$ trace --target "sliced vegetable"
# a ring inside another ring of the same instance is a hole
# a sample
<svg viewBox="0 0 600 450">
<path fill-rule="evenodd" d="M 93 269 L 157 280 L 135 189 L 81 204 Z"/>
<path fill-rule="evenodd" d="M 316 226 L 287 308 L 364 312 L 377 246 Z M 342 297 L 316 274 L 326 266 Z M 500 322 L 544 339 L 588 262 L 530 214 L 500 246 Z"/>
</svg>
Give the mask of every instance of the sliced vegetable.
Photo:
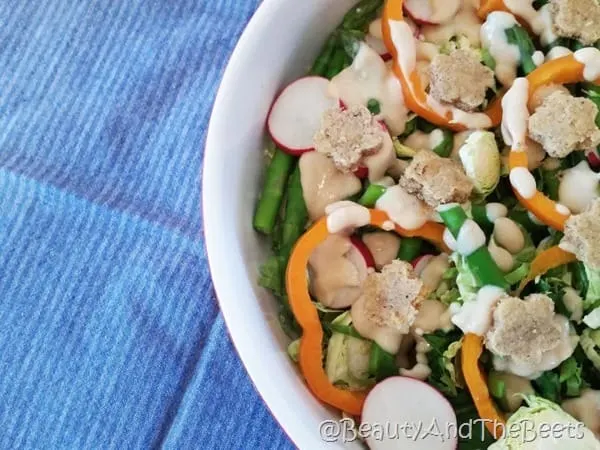
<svg viewBox="0 0 600 450">
<path fill-rule="evenodd" d="M 467 264 L 481 285 L 492 285 L 507 289 L 508 285 L 501 270 L 498 267 L 491 256 L 484 240 L 483 244 L 468 254 L 464 254 Z M 473 239 L 473 236 L 467 236 L 465 232 L 461 237 L 461 229 L 468 219 L 467 215 L 461 206 L 457 205 L 449 208 L 443 208 L 438 211 L 448 229 L 457 241 L 460 248 L 462 239 Z M 474 221 L 470 222 L 477 227 Z M 483 234 L 480 228 L 479 233 Z M 459 254 L 461 249 L 459 248 Z"/>
<path fill-rule="evenodd" d="M 393 70 L 402 85 L 405 103 L 410 110 L 437 126 L 448 128 L 455 131 L 461 131 L 469 128 L 455 119 L 454 113 L 441 114 L 428 104 L 428 95 L 424 88 L 419 74 L 415 67 L 411 73 L 404 73 L 399 59 L 408 57 L 406 52 L 398 48 L 392 39 L 391 22 L 404 22 L 403 10 L 404 0 L 388 0 L 384 6 L 382 28 L 384 40 L 393 60 Z M 489 126 L 494 127 L 500 123 L 502 114 L 500 100 L 496 99 L 489 106 L 485 112 L 489 119 Z M 408 38 L 408 34 L 402 37 L 404 39 Z"/>
<path fill-rule="evenodd" d="M 309 258 L 315 248 L 328 237 L 327 218 L 323 218 L 318 221 L 297 241 L 288 263 L 286 275 L 286 288 L 289 298 L 289 302 L 295 317 L 303 332 L 300 346 L 299 359 L 299 365 L 309 387 L 315 396 L 324 402 L 350 414 L 356 415 L 360 414 L 365 397 L 365 393 L 348 391 L 338 387 L 331 383 L 323 367 L 323 352 L 322 348 L 323 330 L 318 313 L 312 301 L 308 291 L 308 278 L 306 270 Z M 446 248 L 442 238 L 443 229 L 441 225 L 431 222 L 416 230 L 406 230 L 396 226 L 395 231 L 402 236 L 411 237 L 417 236 L 429 240 L 442 248 Z M 382 228 L 390 219 L 384 211 L 370 210 L 370 224 Z"/>
<path fill-rule="evenodd" d="M 280 250 L 280 256 L 286 261 L 292 250 L 293 246 L 305 229 L 308 219 L 308 214 L 306 205 L 304 199 L 301 181 L 301 176 L 299 166 L 296 166 L 289 178 L 287 189 L 287 194 L 284 218 L 281 225 Z"/>
<path fill-rule="evenodd" d="M 365 191 L 358 201 L 358 203 L 362 205 L 370 208 L 375 206 L 375 204 L 380 197 L 384 194 L 387 188 L 383 186 L 375 184 L 370 184 Z"/>
<path fill-rule="evenodd" d="M 361 0 L 349 11 L 345 15 L 342 22 L 341 28 L 351 30 L 365 30 L 368 26 L 376 17 L 382 5 L 384 0 Z"/>
<path fill-rule="evenodd" d="M 278 146 L 291 155 L 298 156 L 305 152 L 313 149 L 313 139 L 320 126 L 322 114 L 328 109 L 337 106 L 337 100 L 327 95 L 329 82 L 326 78 L 313 76 L 297 79 L 286 87 L 272 105 L 267 124 L 269 133 Z"/>
<path fill-rule="evenodd" d="M 437 390 L 425 383 L 412 378 L 396 376 L 389 378 L 378 384 L 373 388 L 367 397 L 361 420 L 367 424 L 415 424 L 415 429 L 406 432 L 378 433 L 371 433 L 366 439 L 367 444 L 371 450 L 386 450 L 402 448 L 408 448 L 416 450 L 429 450 L 433 448 L 441 450 L 454 450 L 457 444 L 456 439 L 458 433 L 445 433 L 445 430 L 457 429 L 457 419 L 454 410 L 448 401 Z M 443 439 L 440 435 L 424 433 L 425 428 L 417 435 L 416 424 L 431 424 L 435 420 L 439 424 Z"/>
<path fill-rule="evenodd" d="M 544 274 L 550 270 L 572 262 L 576 261 L 576 257 L 571 253 L 565 251 L 556 245 L 539 253 L 531 263 L 529 274 L 521 282 L 516 294 L 519 295 L 528 283 L 535 279 L 537 277 Z"/>
<path fill-rule="evenodd" d="M 369 373 L 378 382 L 387 378 L 398 375 L 399 368 L 396 362 L 395 355 L 389 353 L 382 349 L 377 343 L 373 342 L 371 348 L 369 363 Z"/>
<path fill-rule="evenodd" d="M 434 25 L 444 23 L 452 19 L 458 11 L 461 5 L 461 0 L 405 0 L 404 8 L 407 15 L 416 23 L 420 25 Z"/>
<path fill-rule="evenodd" d="M 420 253 L 423 245 L 423 241 L 418 238 L 405 238 L 401 240 L 399 252 L 397 258 L 398 259 L 409 262 L 414 260 Z"/>
<path fill-rule="evenodd" d="M 464 378 L 472 397 L 480 418 L 485 420 L 486 429 L 498 440 L 501 436 L 505 422 L 504 418 L 496 408 L 490 396 L 490 394 L 484 374 L 479 365 L 479 359 L 483 351 L 483 342 L 482 338 L 474 334 L 470 333 L 464 336 L 462 347 L 461 357 L 462 369 Z"/>
<path fill-rule="evenodd" d="M 282 151 L 277 149 L 274 153 L 267 170 L 265 179 L 258 203 L 253 222 L 254 228 L 261 233 L 269 235 L 273 232 L 285 192 L 285 188 L 294 160 L 292 156 Z"/>
<path fill-rule="evenodd" d="M 351 236 L 350 240 L 353 246 L 357 253 L 360 257 L 367 268 L 375 268 L 375 263 L 374 258 L 371 252 L 364 242 L 360 238 L 356 236 Z"/>
<path fill-rule="evenodd" d="M 501 164 L 500 153 L 493 133 L 485 131 L 474 131 L 467 139 L 465 143 L 459 150 L 459 156 L 466 173 L 469 178 L 473 183 L 475 191 L 480 197 L 485 197 L 491 194 L 496 188 L 500 179 Z"/>
<path fill-rule="evenodd" d="M 518 25 L 504 31 L 506 32 L 507 43 L 516 45 L 519 49 L 520 53 L 520 62 L 524 73 L 528 74 L 535 70 L 537 67 L 532 57 L 536 49 L 526 29 Z"/>
<path fill-rule="evenodd" d="M 431 150 L 441 157 L 448 157 L 451 155 L 453 147 L 453 133 L 448 130 L 437 129 L 442 136 L 440 142 Z M 436 132 L 435 129 L 432 133 Z"/>
</svg>

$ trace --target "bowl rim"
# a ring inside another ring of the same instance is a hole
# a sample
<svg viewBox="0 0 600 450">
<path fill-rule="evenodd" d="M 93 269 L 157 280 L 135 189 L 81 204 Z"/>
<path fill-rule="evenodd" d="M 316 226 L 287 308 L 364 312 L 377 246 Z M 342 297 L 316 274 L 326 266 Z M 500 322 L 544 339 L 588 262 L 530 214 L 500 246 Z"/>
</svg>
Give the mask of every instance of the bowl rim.
<svg viewBox="0 0 600 450">
<path fill-rule="evenodd" d="M 220 310 L 223 314 L 225 326 L 236 352 L 242 363 L 243 367 L 259 397 L 283 432 L 297 449 L 300 445 L 291 435 L 298 436 L 298 433 L 293 433 L 289 431 L 294 426 L 288 421 L 281 420 L 281 408 L 275 406 L 272 391 L 267 388 L 269 382 L 261 371 L 254 369 L 254 363 L 246 350 L 248 343 L 235 324 L 236 320 L 232 314 L 228 314 L 226 304 L 219 295 L 223 285 L 215 275 L 213 268 L 219 265 L 217 254 L 210 243 L 212 239 L 213 228 L 207 214 L 207 199 L 211 197 L 210 182 L 211 176 L 207 177 L 206 167 L 212 153 L 207 150 L 216 147 L 217 141 L 214 122 L 220 111 L 227 95 L 226 88 L 234 77 L 241 57 L 254 40 L 254 35 L 258 33 L 262 26 L 263 22 L 269 18 L 280 1 L 276 0 L 262 0 L 243 30 L 229 58 L 219 84 L 209 119 L 202 161 L 202 178 L 201 189 L 203 234 L 209 272 L 213 286 L 213 291 Z"/>
</svg>

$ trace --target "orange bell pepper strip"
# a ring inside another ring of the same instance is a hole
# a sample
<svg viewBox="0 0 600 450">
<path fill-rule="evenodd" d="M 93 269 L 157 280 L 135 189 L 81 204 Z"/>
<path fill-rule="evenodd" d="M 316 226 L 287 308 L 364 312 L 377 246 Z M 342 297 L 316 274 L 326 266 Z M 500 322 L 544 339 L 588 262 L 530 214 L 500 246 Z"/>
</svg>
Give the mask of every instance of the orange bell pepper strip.
<svg viewBox="0 0 600 450">
<path fill-rule="evenodd" d="M 483 351 L 483 339 L 475 334 L 469 333 L 464 336 L 461 351 L 461 362 L 464 379 L 467 386 L 472 397 L 480 418 L 484 420 L 486 427 L 495 439 L 499 439 L 502 436 L 505 424 L 505 419 L 497 409 L 490 395 L 485 376 L 479 365 L 479 359 Z"/>
<path fill-rule="evenodd" d="M 503 0 L 482 0 L 478 9 L 477 14 L 481 20 L 485 20 L 488 15 L 492 12 L 497 11 L 511 12 L 505 5 Z"/>
<path fill-rule="evenodd" d="M 584 65 L 577 61 L 572 54 L 545 63 L 529 74 L 527 78 L 529 85 L 529 109 L 531 110 L 531 103 L 533 95 L 538 88 L 548 84 L 569 84 L 584 81 Z M 557 203 L 538 191 L 532 198 L 524 198 L 514 189 L 516 196 L 522 204 L 542 222 L 548 226 L 562 231 L 570 214 L 562 214 L 557 208 Z M 526 152 L 513 149 L 509 156 L 509 168 L 528 167 L 528 160 Z M 594 82 L 600 85 L 600 79 Z"/>
<path fill-rule="evenodd" d="M 322 348 L 323 332 L 317 310 L 312 302 L 308 289 L 307 265 L 309 258 L 316 247 L 327 239 L 329 235 L 326 218 L 322 218 L 311 227 L 297 242 L 289 259 L 286 275 L 286 288 L 290 305 L 293 313 L 303 332 L 300 343 L 298 359 L 300 368 L 309 388 L 318 399 L 341 410 L 353 415 L 360 415 L 364 401 L 366 397 L 366 392 L 357 392 L 341 389 L 331 383 L 323 367 L 323 355 Z M 406 230 L 396 225 L 395 230 L 399 235 L 407 237 L 419 237 L 428 240 L 444 249 L 443 236 L 444 227 L 440 224 L 430 222 L 416 230 Z M 370 224 L 381 228 L 389 218 L 385 212 L 377 210 L 370 210 Z"/>
<path fill-rule="evenodd" d="M 563 250 L 558 246 L 553 246 L 539 253 L 534 259 L 531 264 L 530 270 L 526 278 L 522 280 L 516 293 L 519 296 L 526 285 L 537 277 L 544 274 L 550 270 L 572 262 L 576 261 L 576 256 L 569 252 Z"/>
<path fill-rule="evenodd" d="M 391 38 L 390 21 L 403 21 L 403 0 L 387 0 L 384 7 L 382 18 L 382 31 L 385 44 L 392 57 L 393 62 L 392 69 L 397 77 L 400 81 L 402 87 L 405 104 L 409 109 L 419 116 L 438 126 L 445 127 L 457 131 L 465 130 L 467 127 L 459 123 L 454 122 L 451 114 L 447 115 L 441 115 L 430 107 L 427 102 L 427 94 L 424 89 L 418 73 L 416 70 L 409 74 L 404 73 L 399 63 L 399 53 Z M 492 127 L 498 126 L 501 121 L 502 114 L 500 98 L 496 98 L 490 105 L 485 113 L 490 119 Z"/>
</svg>

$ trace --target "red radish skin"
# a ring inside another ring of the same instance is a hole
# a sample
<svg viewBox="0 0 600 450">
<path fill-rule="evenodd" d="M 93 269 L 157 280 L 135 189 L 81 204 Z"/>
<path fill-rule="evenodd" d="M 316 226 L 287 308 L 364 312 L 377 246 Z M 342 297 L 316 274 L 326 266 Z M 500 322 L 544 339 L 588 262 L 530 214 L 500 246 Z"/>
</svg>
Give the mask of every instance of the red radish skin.
<svg viewBox="0 0 600 450">
<path fill-rule="evenodd" d="M 419 18 L 414 16 L 413 13 L 408 8 L 405 3 L 403 8 L 404 12 L 408 18 L 410 18 L 416 25 L 420 26 L 437 25 L 436 23 L 430 22 L 424 19 Z M 420 32 L 419 33 L 415 32 L 415 37 L 417 37 Z"/>
<path fill-rule="evenodd" d="M 411 263 L 417 275 L 420 275 L 429 263 L 433 257 L 433 255 L 429 254 L 427 255 L 422 255 L 414 259 Z"/>
<path fill-rule="evenodd" d="M 600 158 L 596 150 L 589 150 L 587 154 L 587 159 L 592 169 L 596 170 L 600 170 Z"/>
<path fill-rule="evenodd" d="M 321 77 L 304 77 L 293 82 L 284 89 L 273 103 L 267 122 L 268 131 L 277 146 L 287 153 L 298 156 L 308 151 L 314 150 L 313 137 L 319 129 L 322 115 L 328 109 L 337 105 L 338 100 L 328 96 L 329 79 Z"/>
<path fill-rule="evenodd" d="M 388 51 L 383 40 L 380 39 L 368 33 L 365 38 L 366 45 L 368 45 L 379 54 L 381 58 L 385 61 L 391 59 L 391 55 Z"/>
<path fill-rule="evenodd" d="M 390 450 L 394 449 L 411 450 L 452 450 L 457 448 L 457 421 L 455 412 L 450 404 L 441 393 L 428 384 L 414 378 L 395 376 L 386 379 L 378 384 L 371 390 L 366 398 L 361 416 L 362 430 L 374 430 L 370 433 L 366 433 L 366 442 L 371 450 Z M 376 432 L 377 427 L 381 432 Z M 408 427 L 402 426 L 408 423 Z"/>
<path fill-rule="evenodd" d="M 352 236 L 350 239 L 354 247 L 356 248 L 363 258 L 367 268 L 375 268 L 375 262 L 374 258 L 372 254 L 364 242 L 360 238 L 356 236 Z"/>
</svg>

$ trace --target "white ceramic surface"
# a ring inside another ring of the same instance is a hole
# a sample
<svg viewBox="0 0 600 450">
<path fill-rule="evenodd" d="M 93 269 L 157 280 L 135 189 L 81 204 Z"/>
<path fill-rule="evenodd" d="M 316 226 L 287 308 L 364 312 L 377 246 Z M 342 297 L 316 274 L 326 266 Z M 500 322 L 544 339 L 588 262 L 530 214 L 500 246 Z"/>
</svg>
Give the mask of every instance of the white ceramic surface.
<svg viewBox="0 0 600 450">
<path fill-rule="evenodd" d="M 210 124 L 206 145 L 203 174 L 203 203 L 206 245 L 214 284 L 223 314 L 237 350 L 254 384 L 275 417 L 296 445 L 302 449 L 333 448 L 342 444 L 325 444 L 319 436 L 319 424 L 325 419 L 340 418 L 337 414 L 316 400 L 304 384 L 296 368 L 287 357 L 286 348 L 289 341 L 279 327 L 276 301 L 256 283 L 259 265 L 268 255 L 268 245 L 252 230 L 252 216 L 263 173 L 263 151 L 264 125 L 269 107 L 277 92 L 288 82 L 306 72 L 328 35 L 356 0 L 265 0 L 249 24 L 233 53 L 219 90 Z M 355 443 L 347 444 L 347 448 L 361 448 Z"/>
</svg>

